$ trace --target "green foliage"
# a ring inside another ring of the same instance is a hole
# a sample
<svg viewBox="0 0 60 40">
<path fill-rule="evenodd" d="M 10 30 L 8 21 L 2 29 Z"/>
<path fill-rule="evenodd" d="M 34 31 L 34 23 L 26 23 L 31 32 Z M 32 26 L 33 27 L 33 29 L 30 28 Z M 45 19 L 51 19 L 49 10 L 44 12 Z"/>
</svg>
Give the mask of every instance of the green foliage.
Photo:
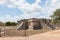
<svg viewBox="0 0 60 40">
<path fill-rule="evenodd" d="M 6 22 L 5 25 L 8 26 L 16 26 L 17 23 L 13 22 Z"/>
<path fill-rule="evenodd" d="M 52 16 L 51 15 L 52 21 L 53 24 L 60 23 L 60 9 L 56 9 L 56 10 Z"/>
</svg>

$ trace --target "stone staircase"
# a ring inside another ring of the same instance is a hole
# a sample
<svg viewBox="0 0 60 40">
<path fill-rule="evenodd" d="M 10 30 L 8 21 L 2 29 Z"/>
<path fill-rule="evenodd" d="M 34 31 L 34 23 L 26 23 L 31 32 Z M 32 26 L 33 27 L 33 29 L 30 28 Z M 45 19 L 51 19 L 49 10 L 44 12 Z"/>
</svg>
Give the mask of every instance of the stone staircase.
<svg viewBox="0 0 60 40">
<path fill-rule="evenodd" d="M 43 32 L 51 31 L 53 29 L 48 26 L 46 25 L 48 24 L 42 23 L 41 22 Z"/>
<path fill-rule="evenodd" d="M 45 24 L 53 30 L 54 29 L 56 28 L 51 24 L 49 23 Z"/>
<path fill-rule="evenodd" d="M 20 24 L 16 26 L 16 29 L 20 29 L 18 28 L 23 29 L 21 27 L 23 26 L 23 22 L 20 23 Z"/>
</svg>

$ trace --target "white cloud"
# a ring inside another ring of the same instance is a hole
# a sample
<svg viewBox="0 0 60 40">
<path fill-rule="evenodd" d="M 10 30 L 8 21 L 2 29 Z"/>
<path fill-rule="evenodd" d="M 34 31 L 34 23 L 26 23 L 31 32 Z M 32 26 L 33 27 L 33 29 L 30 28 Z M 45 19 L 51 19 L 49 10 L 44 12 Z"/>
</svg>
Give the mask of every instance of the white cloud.
<svg viewBox="0 0 60 40">
<path fill-rule="evenodd" d="M 17 20 L 21 20 L 23 18 L 19 16 L 12 17 L 11 15 L 6 15 L 2 17 L 0 17 L 0 21 L 3 22 L 9 21 L 13 22 L 17 22 Z"/>
<path fill-rule="evenodd" d="M 36 17 L 37 18 L 38 17 L 38 18 L 41 18 L 41 17 L 47 18 L 47 17 L 50 18 L 49 16 L 58 8 L 60 8 L 60 0 L 46 0 L 45 5 L 44 6 L 39 5 L 39 3 L 43 2 L 41 0 L 36 0 L 35 3 L 32 4 L 30 4 L 24 0 L 17 0 L 17 1 L 16 0 L 0 0 L 0 3 L 1 5 L 4 5 L 11 8 L 16 8 L 16 7 L 23 11 L 23 14 L 19 15 L 19 16 L 15 16 L 13 19 L 12 17 L 8 16 L 9 17 L 9 20 L 13 20 L 14 19 L 16 21 L 16 19 L 32 18 L 32 17 Z M 4 18 L 1 18 L 4 19 Z M 49 4 L 48 4 L 49 3 Z M 7 16 L 6 16 L 7 17 Z M 8 19 L 8 18 L 7 19 Z"/>
<path fill-rule="evenodd" d="M 5 1 L 4 0 L 0 0 L 0 4 L 3 4 Z"/>
</svg>

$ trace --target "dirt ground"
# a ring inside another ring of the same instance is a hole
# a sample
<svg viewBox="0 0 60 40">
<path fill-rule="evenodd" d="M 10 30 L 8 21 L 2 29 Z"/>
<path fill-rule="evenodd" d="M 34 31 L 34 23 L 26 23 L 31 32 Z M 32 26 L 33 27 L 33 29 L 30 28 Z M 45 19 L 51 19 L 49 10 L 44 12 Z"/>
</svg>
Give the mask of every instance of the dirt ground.
<svg viewBox="0 0 60 40">
<path fill-rule="evenodd" d="M 54 31 L 45 33 L 32 36 L 30 36 L 30 40 L 60 40 L 60 30 L 58 30 Z"/>
<path fill-rule="evenodd" d="M 27 37 L 0 37 L 0 40 L 60 40 L 60 30 L 55 30 L 57 31 L 46 32 L 48 33 L 39 34 Z"/>
<path fill-rule="evenodd" d="M 26 37 L 1 37 L 0 40 L 30 40 Z"/>
</svg>

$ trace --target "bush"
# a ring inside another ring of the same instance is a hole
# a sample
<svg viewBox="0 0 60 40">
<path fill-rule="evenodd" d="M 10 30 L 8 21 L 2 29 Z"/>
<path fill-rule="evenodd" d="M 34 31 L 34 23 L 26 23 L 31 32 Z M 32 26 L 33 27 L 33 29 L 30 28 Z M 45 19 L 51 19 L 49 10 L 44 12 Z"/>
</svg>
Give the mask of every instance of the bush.
<svg viewBox="0 0 60 40">
<path fill-rule="evenodd" d="M 17 23 L 13 22 L 6 22 L 5 25 L 8 26 L 16 26 Z"/>
</svg>

